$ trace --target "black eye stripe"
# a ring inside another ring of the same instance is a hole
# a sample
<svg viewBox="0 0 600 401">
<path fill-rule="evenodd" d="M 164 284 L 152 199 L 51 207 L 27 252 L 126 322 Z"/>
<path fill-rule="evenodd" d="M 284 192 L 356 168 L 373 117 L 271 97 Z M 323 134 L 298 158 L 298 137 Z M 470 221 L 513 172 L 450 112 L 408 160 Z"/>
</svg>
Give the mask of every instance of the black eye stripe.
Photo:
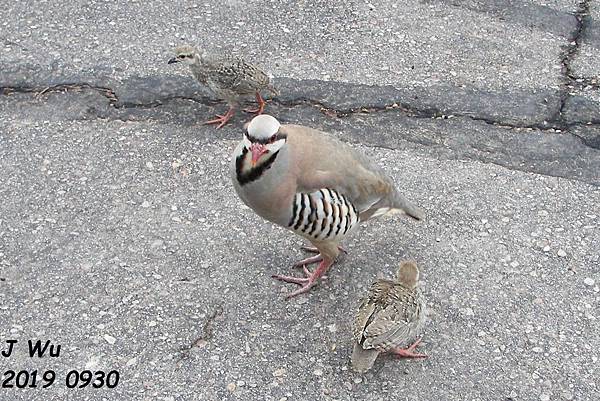
<svg viewBox="0 0 600 401">
<path fill-rule="evenodd" d="M 252 136 L 248 133 L 244 133 L 250 142 L 264 144 L 268 144 L 274 142 L 278 140 L 285 139 L 287 138 L 287 135 L 279 132 L 269 138 L 257 138 Z"/>
</svg>

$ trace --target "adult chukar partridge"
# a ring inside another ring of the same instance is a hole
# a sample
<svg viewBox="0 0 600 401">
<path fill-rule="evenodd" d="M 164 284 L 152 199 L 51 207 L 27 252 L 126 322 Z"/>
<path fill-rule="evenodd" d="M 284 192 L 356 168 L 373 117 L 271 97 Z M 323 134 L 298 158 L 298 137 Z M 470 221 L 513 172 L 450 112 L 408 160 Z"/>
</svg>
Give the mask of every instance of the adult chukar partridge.
<svg viewBox="0 0 600 401">
<path fill-rule="evenodd" d="M 223 115 L 217 115 L 217 118 L 205 122 L 205 124 L 218 124 L 217 128 L 224 126 L 231 118 L 243 98 L 251 95 L 255 96 L 259 108 L 243 110 L 252 113 L 262 114 L 265 104 L 260 92 L 266 90 L 276 95 L 278 94 L 277 90 L 271 85 L 269 76 L 257 67 L 246 62 L 238 57 L 199 53 L 193 46 L 183 45 L 175 49 L 176 57 L 169 59 L 168 64 L 182 62 L 188 65 L 194 77 L 202 84 L 208 87 L 218 98 L 226 100 L 230 109 Z"/>
<path fill-rule="evenodd" d="M 421 340 L 420 338 L 406 349 L 399 347 L 406 347 L 419 332 L 423 324 L 425 316 L 425 304 L 424 299 L 418 287 L 419 271 L 414 262 L 402 262 L 398 270 L 396 280 L 378 279 L 371 287 L 368 294 L 362 301 L 354 325 L 354 335 L 355 343 L 351 358 L 352 367 L 360 373 L 370 370 L 380 352 L 392 352 L 401 357 L 424 358 L 426 355 L 413 352 Z"/>
<path fill-rule="evenodd" d="M 402 212 L 416 219 L 423 218 L 423 211 L 411 203 L 400 194 L 389 177 L 365 157 L 346 144 L 320 131 L 299 125 L 282 125 L 271 115 L 259 115 L 252 119 L 242 140 L 236 148 L 232 156 L 231 171 L 234 187 L 242 201 L 262 217 L 294 232 L 310 241 L 320 254 L 297 262 L 294 266 L 303 267 L 306 277 L 301 278 L 276 275 L 272 277 L 286 282 L 298 284 L 302 287 L 287 296 L 291 297 L 308 291 L 333 263 L 340 251 L 339 242 L 357 227 L 359 223 L 390 212 Z M 321 262 L 313 273 L 308 270 L 305 265 Z"/>
</svg>

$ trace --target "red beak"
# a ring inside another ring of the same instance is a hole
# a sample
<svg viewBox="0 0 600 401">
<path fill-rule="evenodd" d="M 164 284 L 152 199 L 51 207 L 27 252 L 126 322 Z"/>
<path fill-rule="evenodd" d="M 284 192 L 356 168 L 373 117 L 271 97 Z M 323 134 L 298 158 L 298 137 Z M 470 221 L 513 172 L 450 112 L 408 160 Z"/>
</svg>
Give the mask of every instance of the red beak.
<svg viewBox="0 0 600 401">
<path fill-rule="evenodd" d="M 256 143 L 252 143 L 250 150 L 252 154 L 252 167 L 254 167 L 263 154 L 267 153 L 268 151 L 264 145 L 262 144 Z"/>
</svg>

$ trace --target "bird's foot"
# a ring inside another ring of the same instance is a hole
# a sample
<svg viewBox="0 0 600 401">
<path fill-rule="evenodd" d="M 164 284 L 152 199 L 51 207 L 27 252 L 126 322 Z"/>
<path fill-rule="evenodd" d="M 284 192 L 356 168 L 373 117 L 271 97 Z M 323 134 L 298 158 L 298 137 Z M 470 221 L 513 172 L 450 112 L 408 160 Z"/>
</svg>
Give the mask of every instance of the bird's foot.
<svg viewBox="0 0 600 401">
<path fill-rule="evenodd" d="M 423 338 L 419 338 L 409 347 L 405 349 L 400 348 L 394 349 L 390 351 L 400 357 L 409 358 L 425 358 L 429 357 L 425 354 L 417 353 L 413 352 L 420 343 L 422 339 Z"/>
<path fill-rule="evenodd" d="M 307 292 L 317 283 L 317 279 L 334 263 L 332 261 L 325 259 L 321 259 L 319 265 L 315 271 L 311 273 L 309 269 L 304 264 L 303 269 L 306 277 L 301 278 L 292 276 L 274 275 L 272 277 L 278 280 L 299 285 L 302 287 L 286 295 L 288 299 Z M 309 259 L 314 259 L 322 256 L 318 255 Z M 316 261 L 310 263 L 316 263 Z"/>
<path fill-rule="evenodd" d="M 247 108 L 243 109 L 244 112 L 258 115 L 263 113 L 264 109 L 264 104 L 262 107 L 252 108 Z"/>
<path fill-rule="evenodd" d="M 254 113 L 258 115 L 263 113 L 266 103 L 262 97 L 259 92 L 256 92 L 256 100 L 258 104 L 258 107 L 254 109 L 246 108 L 248 109 L 243 109 L 244 112 L 250 113 Z"/>
<path fill-rule="evenodd" d="M 300 267 L 304 267 L 308 265 L 320 262 L 324 259 L 317 249 L 315 247 L 315 252 L 318 253 L 317 255 L 303 259 L 299 261 L 294 263 L 293 266 L 295 268 Z"/>
<path fill-rule="evenodd" d="M 300 247 L 301 250 L 312 253 L 319 253 L 319 251 L 316 247 L 306 246 L 305 245 Z M 338 246 L 339 251 L 345 254 L 348 254 L 348 251 L 344 248 L 342 246 Z M 299 263 L 302 261 L 298 262 Z"/>
<path fill-rule="evenodd" d="M 216 115 L 217 118 L 210 120 L 204 122 L 203 124 L 218 124 L 217 129 L 221 128 L 231 119 L 234 114 L 234 110 L 235 109 L 231 108 L 223 115 Z"/>
</svg>

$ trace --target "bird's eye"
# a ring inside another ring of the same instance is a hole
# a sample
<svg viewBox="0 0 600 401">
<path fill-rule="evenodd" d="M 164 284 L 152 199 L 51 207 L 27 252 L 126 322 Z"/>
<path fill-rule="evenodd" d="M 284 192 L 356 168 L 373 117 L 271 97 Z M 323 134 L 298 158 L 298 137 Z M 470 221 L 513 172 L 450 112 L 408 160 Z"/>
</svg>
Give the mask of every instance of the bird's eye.
<svg viewBox="0 0 600 401">
<path fill-rule="evenodd" d="M 269 139 L 269 143 L 271 143 L 275 142 L 275 141 L 277 138 L 277 134 L 272 135 Z"/>
<path fill-rule="evenodd" d="M 182 54 L 183 55 L 178 55 L 178 58 L 181 59 L 185 58 L 186 56 Z"/>
</svg>

